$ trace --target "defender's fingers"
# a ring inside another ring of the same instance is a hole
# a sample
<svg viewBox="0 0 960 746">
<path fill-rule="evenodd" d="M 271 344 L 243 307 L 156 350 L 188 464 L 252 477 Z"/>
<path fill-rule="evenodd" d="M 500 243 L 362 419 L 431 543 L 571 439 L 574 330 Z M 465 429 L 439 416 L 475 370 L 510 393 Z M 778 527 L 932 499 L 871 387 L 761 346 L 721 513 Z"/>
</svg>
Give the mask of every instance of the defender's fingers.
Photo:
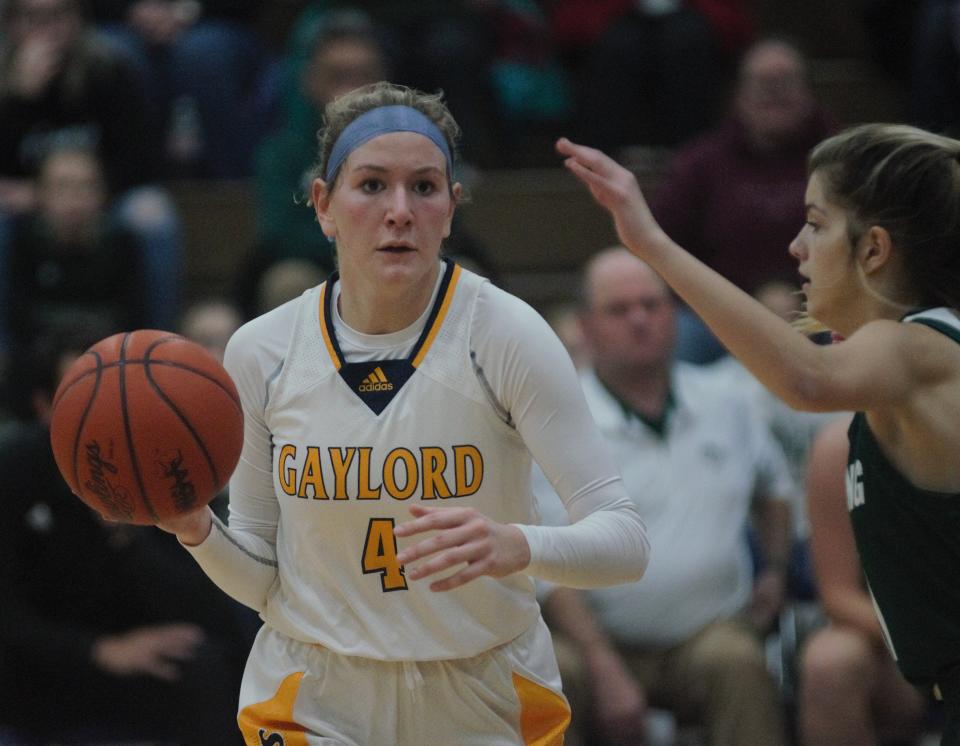
<svg viewBox="0 0 960 746">
<path fill-rule="evenodd" d="M 560 155 L 591 158 L 601 154 L 601 151 L 595 149 L 587 146 L 576 143 L 565 137 L 560 137 L 555 144 L 555 148 Z"/>
<path fill-rule="evenodd" d="M 588 186 L 603 186 L 606 182 L 605 177 L 585 165 L 576 158 L 571 157 L 564 161 L 565 167 Z"/>
<path fill-rule="evenodd" d="M 612 165 L 617 165 L 606 154 L 601 151 L 591 147 L 576 144 L 562 137 L 557 143 L 556 147 L 558 152 L 594 171 L 602 173 L 607 173 Z"/>
</svg>

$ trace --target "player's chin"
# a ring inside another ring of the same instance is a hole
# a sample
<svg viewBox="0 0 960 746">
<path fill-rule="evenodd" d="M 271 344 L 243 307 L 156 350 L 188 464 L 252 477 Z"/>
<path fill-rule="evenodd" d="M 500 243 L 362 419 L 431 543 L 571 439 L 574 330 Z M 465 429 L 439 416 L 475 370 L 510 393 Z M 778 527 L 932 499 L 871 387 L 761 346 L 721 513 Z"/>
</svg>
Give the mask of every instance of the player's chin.
<svg viewBox="0 0 960 746">
<path fill-rule="evenodd" d="M 378 252 L 378 272 L 382 280 L 389 283 L 398 282 L 408 282 L 420 280 L 429 270 L 432 264 L 422 252 L 415 250 L 406 251 Z"/>
</svg>

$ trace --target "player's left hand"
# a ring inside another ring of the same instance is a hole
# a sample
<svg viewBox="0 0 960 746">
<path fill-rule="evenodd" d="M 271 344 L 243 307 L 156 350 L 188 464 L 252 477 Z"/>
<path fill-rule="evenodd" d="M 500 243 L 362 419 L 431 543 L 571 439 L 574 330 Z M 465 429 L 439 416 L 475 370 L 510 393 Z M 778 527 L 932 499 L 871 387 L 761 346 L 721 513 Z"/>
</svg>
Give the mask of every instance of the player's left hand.
<svg viewBox="0 0 960 746">
<path fill-rule="evenodd" d="M 451 575 L 431 583 L 430 590 L 445 591 L 459 587 L 480 576 L 503 577 L 526 567 L 530 561 L 530 550 L 524 534 L 515 526 L 495 522 L 473 508 L 447 507 L 430 507 L 415 503 L 410 510 L 415 519 L 396 526 L 394 533 L 398 537 L 408 537 L 430 531 L 436 532 L 431 536 L 407 547 L 397 555 L 397 559 L 403 566 L 420 560 L 424 561 L 406 570 L 407 579 L 419 580 L 464 563 L 467 565 Z"/>
</svg>

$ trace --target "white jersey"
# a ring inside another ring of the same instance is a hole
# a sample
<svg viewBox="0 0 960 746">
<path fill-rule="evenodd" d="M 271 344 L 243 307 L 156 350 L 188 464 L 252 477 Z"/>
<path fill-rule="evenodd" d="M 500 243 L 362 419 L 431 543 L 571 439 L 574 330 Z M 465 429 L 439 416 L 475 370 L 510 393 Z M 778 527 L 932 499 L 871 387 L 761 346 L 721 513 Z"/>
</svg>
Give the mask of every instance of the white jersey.
<svg viewBox="0 0 960 746">
<path fill-rule="evenodd" d="M 403 332 L 364 339 L 337 320 L 334 279 L 243 327 L 228 346 L 227 366 L 237 383 L 245 409 L 245 444 L 241 463 L 231 482 L 230 530 L 216 522 L 210 538 L 192 551 L 213 579 L 233 595 L 260 610 L 265 622 L 289 637 L 329 647 L 339 653 L 388 660 L 424 660 L 468 657 L 518 637 L 540 616 L 530 572 L 559 578 L 582 571 L 568 565 L 584 564 L 600 585 L 640 576 L 646 564 L 647 545 L 644 530 L 592 425 L 569 359 L 547 325 L 528 306 L 452 263 L 445 263 L 433 300 L 407 344 Z M 484 576 L 450 592 L 431 592 L 427 581 L 409 582 L 396 554 L 424 536 L 398 541 L 392 528 L 410 518 L 409 505 L 414 500 L 437 506 L 473 506 L 497 522 L 520 524 L 531 546 L 531 568 L 500 579 Z M 575 545 L 558 558 L 552 540 L 577 537 L 539 534 L 530 481 L 532 451 L 566 496 L 573 520 L 595 519 L 589 541 L 605 564 L 597 566 Z M 515 363 L 534 359 L 529 369 Z"/>
</svg>

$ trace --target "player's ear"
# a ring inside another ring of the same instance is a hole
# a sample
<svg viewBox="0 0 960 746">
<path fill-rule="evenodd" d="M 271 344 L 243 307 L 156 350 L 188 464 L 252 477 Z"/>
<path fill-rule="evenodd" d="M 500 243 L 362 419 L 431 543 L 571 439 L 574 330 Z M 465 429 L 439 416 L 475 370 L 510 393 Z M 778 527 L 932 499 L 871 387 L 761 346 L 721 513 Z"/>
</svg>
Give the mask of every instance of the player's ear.
<svg viewBox="0 0 960 746">
<path fill-rule="evenodd" d="M 877 271 L 889 263 L 893 250 L 893 244 L 889 233 L 885 228 L 875 225 L 868 229 L 861 242 L 857 254 L 864 271 L 868 275 Z"/>
<path fill-rule="evenodd" d="M 311 203 L 313 207 L 319 223 L 324 234 L 331 240 L 336 238 L 336 228 L 335 223 L 330 214 L 330 200 L 332 191 L 324 180 L 317 178 L 312 182 L 311 191 Z"/>
<path fill-rule="evenodd" d="M 460 202 L 462 197 L 462 186 L 460 182 L 455 182 L 451 187 L 451 193 L 452 199 L 446 219 L 444 227 L 443 237 L 446 238 L 450 236 L 453 217 L 457 206 Z"/>
</svg>

